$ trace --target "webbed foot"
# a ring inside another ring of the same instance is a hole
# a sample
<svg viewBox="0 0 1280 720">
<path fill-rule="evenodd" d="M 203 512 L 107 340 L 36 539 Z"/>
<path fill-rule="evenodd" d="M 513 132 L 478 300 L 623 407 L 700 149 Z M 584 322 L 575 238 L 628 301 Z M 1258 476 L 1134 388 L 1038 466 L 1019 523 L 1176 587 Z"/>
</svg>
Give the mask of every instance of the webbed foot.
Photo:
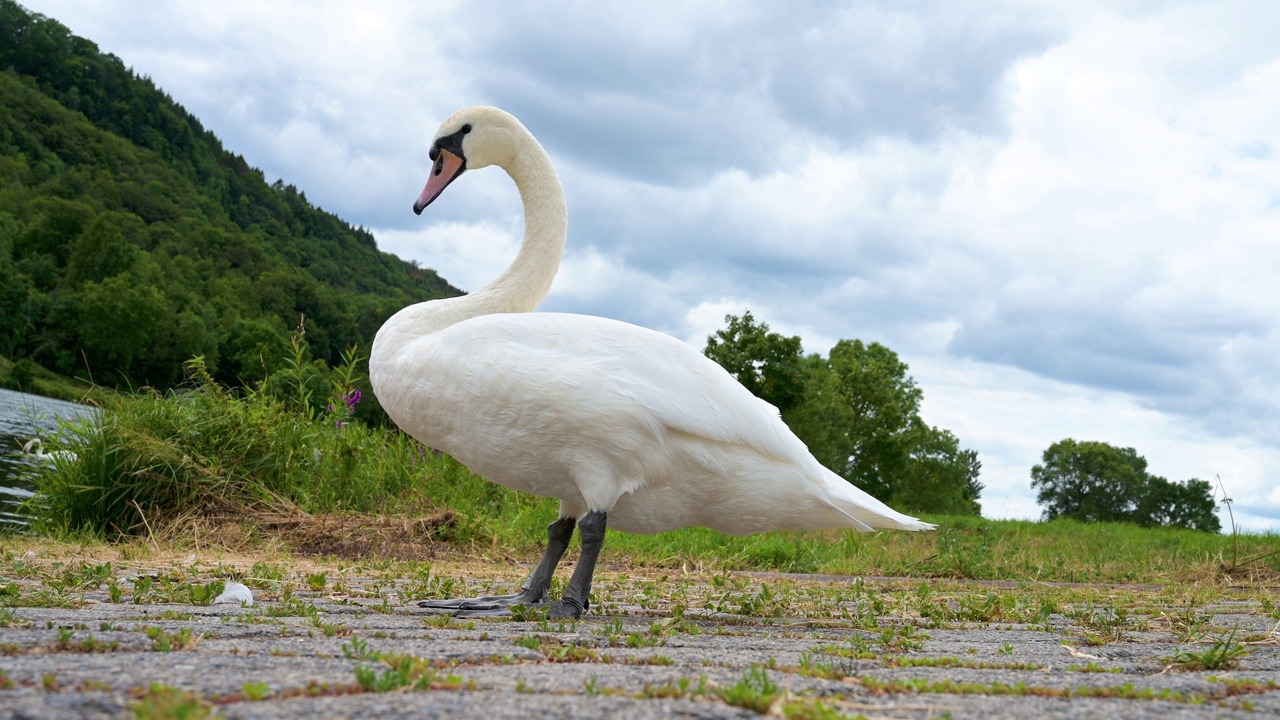
<svg viewBox="0 0 1280 720">
<path fill-rule="evenodd" d="M 514 605 L 523 605 L 530 606 L 535 605 L 543 599 L 543 593 L 538 593 L 523 587 L 520 593 L 506 595 L 484 596 L 468 598 L 425 600 L 418 603 L 420 607 L 433 609 L 454 610 L 455 614 L 464 613 L 469 613 L 473 611 L 483 612 L 507 609 Z"/>
</svg>

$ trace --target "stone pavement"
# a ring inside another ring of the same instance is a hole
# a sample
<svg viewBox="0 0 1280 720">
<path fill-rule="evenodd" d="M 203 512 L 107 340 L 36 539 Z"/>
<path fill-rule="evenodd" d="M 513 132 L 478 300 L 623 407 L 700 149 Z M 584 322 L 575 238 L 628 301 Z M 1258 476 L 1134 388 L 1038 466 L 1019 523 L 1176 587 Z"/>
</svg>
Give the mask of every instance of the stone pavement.
<svg viewBox="0 0 1280 720">
<path fill-rule="evenodd" d="M 1277 619 L 1256 601 L 1223 601 L 1187 610 L 1159 590 L 1122 591 L 1114 609 L 1064 589 L 1002 589 L 953 581 L 866 583 L 858 594 L 849 579 L 801 580 L 725 577 L 684 579 L 674 585 L 616 575 L 597 584 L 603 606 L 579 622 L 468 620 L 429 614 L 404 597 L 409 583 L 356 577 L 316 590 L 255 588 L 255 606 L 156 604 L 111 603 L 106 584 L 70 594 L 73 607 L 31 607 L 32 581 L 0 580 L 0 718 L 128 717 L 134 709 L 153 710 L 168 701 L 227 718 L 418 717 L 489 718 L 750 718 L 765 713 L 787 717 L 951 718 L 1255 718 L 1280 716 L 1280 648 L 1273 633 Z M 984 601 L 990 617 L 1005 617 L 1038 592 L 1056 593 L 1059 608 L 1034 622 L 971 619 Z M 1214 650 L 1214 642 L 1240 656 L 1217 670 L 1196 669 L 1185 658 Z M 5 597 L 25 599 L 5 608 Z"/>
</svg>

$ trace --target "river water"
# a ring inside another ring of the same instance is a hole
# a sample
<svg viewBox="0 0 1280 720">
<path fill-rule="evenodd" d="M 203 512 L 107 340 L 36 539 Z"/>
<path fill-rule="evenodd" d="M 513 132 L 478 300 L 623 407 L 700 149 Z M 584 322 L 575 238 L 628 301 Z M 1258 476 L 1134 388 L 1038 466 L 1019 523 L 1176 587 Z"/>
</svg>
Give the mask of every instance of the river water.
<svg viewBox="0 0 1280 720">
<path fill-rule="evenodd" d="M 17 507 L 33 494 L 31 476 L 37 457 L 21 452 L 21 445 L 32 438 L 50 439 L 59 432 L 59 419 L 71 420 L 92 415 L 97 411 L 87 406 L 4 389 L 0 389 L 0 531 L 24 524 Z"/>
</svg>

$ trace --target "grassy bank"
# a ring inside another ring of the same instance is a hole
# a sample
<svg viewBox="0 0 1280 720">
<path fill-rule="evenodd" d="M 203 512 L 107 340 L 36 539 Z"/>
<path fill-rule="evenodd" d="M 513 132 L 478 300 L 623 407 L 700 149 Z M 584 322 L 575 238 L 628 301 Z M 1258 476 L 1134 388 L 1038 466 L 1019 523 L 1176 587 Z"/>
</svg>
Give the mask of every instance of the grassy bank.
<svg viewBox="0 0 1280 720">
<path fill-rule="evenodd" d="M 769 533 L 743 538 L 730 538 L 698 527 L 658 536 L 612 536 L 610 552 L 622 551 L 638 562 L 653 565 L 677 565 L 691 557 L 716 568 L 853 575 L 968 578 L 990 580 L 1103 583 L 1189 583 L 1193 582 L 1270 583 L 1280 577 L 1280 537 L 1273 534 L 1233 537 L 1179 529 L 1148 528 L 1119 524 L 1084 524 L 1068 520 L 1048 522 L 983 520 L 970 517 L 929 516 L 940 528 L 932 533 L 859 533 L 848 531 L 797 533 Z"/>
<path fill-rule="evenodd" d="M 185 518 L 242 516 L 247 519 L 272 514 L 356 513 L 403 514 L 450 508 L 476 519 L 490 514 L 508 521 L 528 500 L 485 483 L 448 458 L 437 457 L 399 432 L 366 426 L 351 419 L 350 407 L 340 400 L 326 412 L 311 411 L 309 402 L 293 402 L 265 392 L 232 391 L 217 384 L 196 367 L 191 384 L 178 391 L 115 396 L 107 401 L 100 421 L 66 426 L 62 446 L 77 458 L 43 467 L 37 480 L 38 500 L 32 506 L 35 531 L 56 536 L 81 535 L 109 539 L 155 532 Z M 460 539 L 489 537 L 493 533 L 482 523 L 458 529 Z"/>
<path fill-rule="evenodd" d="M 5 357 L 0 357 L 0 387 L 72 402 L 89 402 L 97 406 L 116 394 L 114 391 L 83 381 L 58 375 L 28 360 L 15 362 Z"/>
<path fill-rule="evenodd" d="M 338 387 L 326 412 L 305 409 L 316 405 L 266 393 L 230 391 L 195 368 L 189 385 L 179 392 L 113 396 L 105 400 L 100 423 L 72 428 L 63 437 L 77 459 L 45 467 L 39 477 L 34 529 L 52 537 L 106 540 L 164 535 L 178 538 L 213 521 L 239 525 L 245 537 L 267 539 L 285 530 L 308 540 L 292 543 L 300 552 L 398 555 L 406 546 L 429 546 L 432 554 L 533 558 L 558 507 L 554 501 L 513 492 L 480 479 L 448 457 L 437 456 L 397 431 L 366 426 L 351 420 L 351 397 Z M 610 533 L 607 561 L 659 568 L 690 568 L 1001 580 L 1130 583 L 1209 582 L 1271 583 L 1280 575 L 1280 535 L 1223 536 L 1183 530 L 1060 521 L 1046 523 L 931 516 L 941 529 L 930 533 L 769 533 L 734 539 L 699 527 L 651 536 Z M 378 537 L 353 543 L 334 539 L 339 530 L 348 538 L 372 533 Z M 328 528 L 323 540 L 305 533 L 307 523 Z M 389 538 L 401 543 L 388 550 Z"/>
</svg>

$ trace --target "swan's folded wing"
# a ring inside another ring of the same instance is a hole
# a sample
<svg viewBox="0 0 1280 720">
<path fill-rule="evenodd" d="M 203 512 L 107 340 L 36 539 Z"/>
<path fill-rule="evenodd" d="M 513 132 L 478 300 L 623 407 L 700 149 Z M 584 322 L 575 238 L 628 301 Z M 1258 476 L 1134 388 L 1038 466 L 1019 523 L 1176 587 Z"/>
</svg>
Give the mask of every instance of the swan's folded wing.
<svg viewBox="0 0 1280 720">
<path fill-rule="evenodd" d="M 581 347 L 582 374 L 598 374 L 612 384 L 611 393 L 636 402 L 651 414 L 652 420 L 668 430 L 704 438 L 710 441 L 748 447 L 763 455 L 802 466 L 812 465 L 816 475 L 821 467 L 781 419 L 778 409 L 753 395 L 720 366 L 689 345 L 670 336 L 633 325 L 595 317 L 537 313 L 533 317 L 548 318 L 569 346 L 577 344 L 564 335 L 590 339 L 591 348 Z"/>
<path fill-rule="evenodd" d="M 450 372 L 449 388 L 436 390 L 452 409 L 459 410 L 468 404 L 467 397 L 483 387 L 487 407 L 505 408 L 514 416 L 518 407 L 556 408 L 565 423 L 616 435 L 639 431 L 650 437 L 670 432 L 748 448 L 762 455 L 803 467 L 816 480 L 822 476 L 821 466 L 782 421 L 776 408 L 751 394 L 725 370 L 687 344 L 660 332 L 599 317 L 554 313 L 484 315 L 447 328 L 426 346 L 436 358 L 425 363 Z"/>
</svg>

